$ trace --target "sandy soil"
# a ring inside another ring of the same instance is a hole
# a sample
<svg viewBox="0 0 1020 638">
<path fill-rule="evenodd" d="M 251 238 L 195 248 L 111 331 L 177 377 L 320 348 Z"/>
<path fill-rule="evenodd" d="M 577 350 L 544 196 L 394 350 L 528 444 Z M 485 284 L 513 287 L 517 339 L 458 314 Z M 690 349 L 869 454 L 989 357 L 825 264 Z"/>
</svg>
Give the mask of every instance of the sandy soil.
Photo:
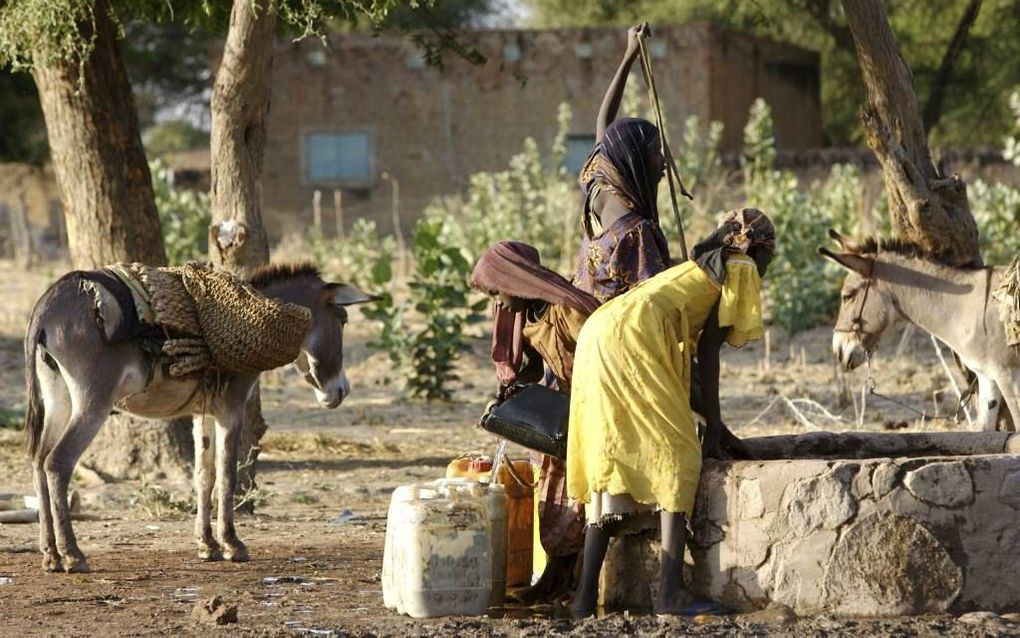
<svg viewBox="0 0 1020 638">
<path fill-rule="evenodd" d="M 372 328 L 355 314 L 346 336 L 348 371 L 354 387 L 352 395 L 337 411 L 320 410 L 294 370 L 280 369 L 263 377 L 263 407 L 271 427 L 259 467 L 262 501 L 256 515 L 238 518 L 238 531 L 253 556 L 248 564 L 202 563 L 194 552 L 189 513 L 190 488 L 187 484 L 105 483 L 75 478 L 85 511 L 103 519 L 75 523 L 79 541 L 94 571 L 87 575 L 48 575 L 39 570 L 35 525 L 0 525 L 0 635 L 156 635 L 207 632 L 252 635 L 514 635 L 595 635 L 754 634 L 777 631 L 799 634 L 1020 635 L 1020 626 L 1001 622 L 974 625 L 948 617 L 885 620 L 801 619 L 790 625 L 772 624 L 754 616 L 663 619 L 616 614 L 580 622 L 565 619 L 560 608 L 498 609 L 486 617 L 413 621 L 383 608 L 379 573 L 389 493 L 398 485 L 441 476 L 449 459 L 470 450 L 491 452 L 496 440 L 473 426 L 493 384 L 484 338 L 459 363 L 463 381 L 452 402 L 429 404 L 406 400 L 386 358 L 366 347 Z M 790 339 L 773 330 L 768 358 L 763 344 L 724 353 L 723 415 L 740 436 L 856 427 L 851 394 L 859 389 L 866 373 L 838 373 L 827 350 L 831 332 L 820 329 Z M 22 337 L 32 302 L 54 277 L 53 272 L 16 273 L 10 264 L 0 263 L 0 408 L 23 404 Z M 933 411 L 933 391 L 949 394 L 947 378 L 926 338 L 916 334 L 905 342 L 901 359 L 879 358 L 872 368 L 880 390 L 915 408 Z M 0 493 L 31 494 L 31 480 L 18 432 L 0 429 Z M 951 422 L 921 421 L 901 406 L 873 401 L 866 412 L 865 429 L 958 427 Z M 195 603 L 217 594 L 238 609 L 238 623 L 223 628 L 196 624 L 190 615 Z M 357 516 L 352 522 L 332 522 L 347 509 Z M 896 334 L 883 347 L 891 356 L 899 342 Z M 815 404 L 829 410 L 839 421 L 822 416 Z M 951 410 L 948 399 L 938 409 Z"/>
</svg>

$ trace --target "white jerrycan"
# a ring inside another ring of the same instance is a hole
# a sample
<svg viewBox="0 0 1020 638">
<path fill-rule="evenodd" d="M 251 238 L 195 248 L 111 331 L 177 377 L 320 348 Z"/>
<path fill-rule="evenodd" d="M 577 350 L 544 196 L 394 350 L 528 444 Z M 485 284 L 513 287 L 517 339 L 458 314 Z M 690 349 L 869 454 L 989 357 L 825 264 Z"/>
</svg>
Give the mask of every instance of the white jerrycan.
<svg viewBox="0 0 1020 638">
<path fill-rule="evenodd" d="M 491 603 L 500 604 L 505 590 L 506 495 L 501 486 L 489 486 L 467 479 L 441 479 L 431 482 L 398 487 L 393 493 L 388 514 L 382 576 L 384 603 L 387 607 L 416 618 L 452 615 L 482 615 Z"/>
</svg>

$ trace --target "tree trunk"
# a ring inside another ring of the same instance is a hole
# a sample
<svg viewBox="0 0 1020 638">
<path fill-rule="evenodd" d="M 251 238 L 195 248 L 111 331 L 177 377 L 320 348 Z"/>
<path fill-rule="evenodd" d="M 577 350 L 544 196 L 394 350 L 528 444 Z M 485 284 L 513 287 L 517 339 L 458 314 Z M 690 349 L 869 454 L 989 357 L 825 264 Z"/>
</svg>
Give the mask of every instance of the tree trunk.
<svg viewBox="0 0 1020 638">
<path fill-rule="evenodd" d="M 49 138 L 54 168 L 66 215 L 71 262 L 77 268 L 97 268 L 119 261 L 135 261 L 159 265 L 167 263 L 150 175 L 141 139 L 131 89 L 106 2 L 100 2 L 95 11 L 95 33 L 90 24 L 83 24 L 81 38 L 94 37 L 94 50 L 81 66 L 74 60 L 35 66 L 33 73 L 39 92 Z"/>
<path fill-rule="evenodd" d="M 889 203 L 890 218 L 894 233 L 899 237 L 917 244 L 934 259 L 953 266 L 981 264 L 976 223 L 970 212 L 965 182 L 957 175 L 947 177 L 933 164 L 910 71 L 900 55 L 880 0 L 843 0 L 843 6 L 852 33 L 869 103 L 862 115 L 868 143 L 882 166 Z"/>
<path fill-rule="evenodd" d="M 48 133 L 54 168 L 65 212 L 70 255 L 73 266 L 80 269 L 96 268 L 120 261 L 138 261 L 153 265 L 167 264 L 147 161 L 143 150 L 131 89 L 106 1 L 100 1 L 95 10 L 95 25 L 81 24 L 81 38 L 94 37 L 94 50 L 81 65 L 75 60 L 36 65 L 32 73 L 37 84 Z M 181 436 L 182 420 L 166 422 L 146 421 L 123 416 L 110 416 L 82 460 L 103 473 L 118 478 L 133 478 L 143 475 L 182 477 L 191 472 L 191 436 Z"/>
<path fill-rule="evenodd" d="M 269 259 L 268 241 L 262 223 L 262 204 L 261 177 L 270 99 L 273 38 L 278 8 L 276 0 L 234 0 L 223 56 L 216 76 L 211 103 L 211 171 L 212 225 L 210 229 L 210 256 L 214 265 L 244 276 Z M 255 464 L 259 451 L 259 442 L 267 427 L 261 415 L 257 388 L 249 405 L 245 428 L 240 437 L 238 489 L 241 494 L 255 486 Z"/>
</svg>

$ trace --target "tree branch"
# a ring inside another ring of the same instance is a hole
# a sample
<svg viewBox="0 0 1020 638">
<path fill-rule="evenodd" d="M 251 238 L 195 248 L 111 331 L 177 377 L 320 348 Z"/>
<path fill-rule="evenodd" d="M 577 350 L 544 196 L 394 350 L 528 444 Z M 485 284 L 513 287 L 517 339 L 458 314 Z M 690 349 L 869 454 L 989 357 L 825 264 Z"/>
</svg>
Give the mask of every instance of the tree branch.
<svg viewBox="0 0 1020 638">
<path fill-rule="evenodd" d="M 983 0 L 970 0 L 944 53 L 939 70 L 932 85 L 928 98 L 923 108 L 923 122 L 925 129 L 930 132 L 941 118 L 944 98 L 955 69 L 955 64 L 964 48 L 971 29 L 979 14 Z"/>
</svg>

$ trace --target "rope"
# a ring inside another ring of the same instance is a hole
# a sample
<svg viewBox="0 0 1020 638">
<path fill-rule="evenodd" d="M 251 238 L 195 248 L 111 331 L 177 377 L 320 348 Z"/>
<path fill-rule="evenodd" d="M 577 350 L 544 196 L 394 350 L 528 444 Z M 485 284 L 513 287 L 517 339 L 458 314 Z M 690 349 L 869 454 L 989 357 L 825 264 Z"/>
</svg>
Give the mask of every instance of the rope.
<svg viewBox="0 0 1020 638">
<path fill-rule="evenodd" d="M 644 44 L 645 36 L 641 35 L 638 39 L 639 51 L 643 75 L 648 91 L 649 99 L 660 135 L 662 153 L 666 163 L 667 180 L 669 187 L 672 207 L 680 238 L 681 256 L 682 261 L 688 261 L 688 253 L 683 226 L 676 194 L 678 184 L 680 193 L 692 201 L 694 197 L 687 191 L 676 167 L 667 139 L 667 133 L 664 124 L 653 73 L 650 58 Z"/>
</svg>

